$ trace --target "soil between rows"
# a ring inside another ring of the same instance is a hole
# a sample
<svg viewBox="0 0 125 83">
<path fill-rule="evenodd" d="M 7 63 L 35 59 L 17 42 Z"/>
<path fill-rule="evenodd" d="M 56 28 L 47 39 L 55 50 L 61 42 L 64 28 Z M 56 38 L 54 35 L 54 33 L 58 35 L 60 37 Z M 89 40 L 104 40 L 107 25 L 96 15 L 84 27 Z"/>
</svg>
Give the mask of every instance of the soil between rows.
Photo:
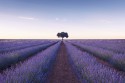
<svg viewBox="0 0 125 83">
<path fill-rule="evenodd" d="M 68 57 L 64 43 L 61 43 L 61 46 L 58 53 L 54 66 L 51 71 L 50 75 L 48 76 L 47 83 L 80 83 L 75 75 L 75 73 L 74 73 L 68 60 Z"/>
</svg>

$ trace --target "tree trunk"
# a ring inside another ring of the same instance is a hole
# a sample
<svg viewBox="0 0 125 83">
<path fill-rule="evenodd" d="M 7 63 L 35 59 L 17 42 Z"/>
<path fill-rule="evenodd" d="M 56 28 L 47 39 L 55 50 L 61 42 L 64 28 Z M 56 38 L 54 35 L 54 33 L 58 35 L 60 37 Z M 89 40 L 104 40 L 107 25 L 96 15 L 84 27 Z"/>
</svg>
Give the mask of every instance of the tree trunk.
<svg viewBox="0 0 125 83">
<path fill-rule="evenodd" d="M 62 36 L 62 40 L 63 42 L 63 38 Z"/>
</svg>

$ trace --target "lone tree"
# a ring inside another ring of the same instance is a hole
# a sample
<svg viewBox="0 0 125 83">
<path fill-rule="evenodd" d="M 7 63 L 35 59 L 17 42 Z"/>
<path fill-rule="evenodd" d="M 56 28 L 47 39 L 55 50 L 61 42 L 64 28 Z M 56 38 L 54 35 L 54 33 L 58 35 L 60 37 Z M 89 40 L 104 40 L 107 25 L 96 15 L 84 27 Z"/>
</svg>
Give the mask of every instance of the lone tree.
<svg viewBox="0 0 125 83">
<path fill-rule="evenodd" d="M 66 32 L 60 32 L 62 33 L 57 33 L 58 38 L 59 37 L 62 37 L 62 42 L 64 37 L 68 38 L 68 33 Z"/>
</svg>

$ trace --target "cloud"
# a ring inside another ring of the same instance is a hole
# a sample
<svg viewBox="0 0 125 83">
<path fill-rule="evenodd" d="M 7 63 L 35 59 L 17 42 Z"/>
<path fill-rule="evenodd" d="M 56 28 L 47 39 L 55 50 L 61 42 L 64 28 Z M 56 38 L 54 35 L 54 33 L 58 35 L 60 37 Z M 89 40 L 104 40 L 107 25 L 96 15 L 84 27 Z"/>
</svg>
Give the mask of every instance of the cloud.
<svg viewBox="0 0 125 83">
<path fill-rule="evenodd" d="M 68 20 L 65 18 L 57 18 L 59 17 L 55 18 L 56 21 L 65 22 Z"/>
<path fill-rule="evenodd" d="M 20 16 L 17 18 L 21 19 L 28 20 L 37 20 L 33 17 L 31 17 Z"/>
</svg>

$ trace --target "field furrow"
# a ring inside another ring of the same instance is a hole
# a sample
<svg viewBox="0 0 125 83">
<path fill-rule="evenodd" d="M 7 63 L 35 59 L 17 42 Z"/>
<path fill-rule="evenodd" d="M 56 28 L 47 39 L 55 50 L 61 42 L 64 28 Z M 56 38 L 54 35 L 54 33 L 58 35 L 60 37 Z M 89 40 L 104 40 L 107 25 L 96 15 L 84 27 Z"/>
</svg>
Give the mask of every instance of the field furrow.
<svg viewBox="0 0 125 83">
<path fill-rule="evenodd" d="M 57 56 L 54 66 L 52 70 L 48 79 L 48 82 L 46 83 L 79 83 L 79 82 L 76 76 L 75 75 L 75 74 L 72 69 L 71 64 L 70 66 L 67 53 L 64 43 L 62 43 L 58 53 Z"/>
</svg>

